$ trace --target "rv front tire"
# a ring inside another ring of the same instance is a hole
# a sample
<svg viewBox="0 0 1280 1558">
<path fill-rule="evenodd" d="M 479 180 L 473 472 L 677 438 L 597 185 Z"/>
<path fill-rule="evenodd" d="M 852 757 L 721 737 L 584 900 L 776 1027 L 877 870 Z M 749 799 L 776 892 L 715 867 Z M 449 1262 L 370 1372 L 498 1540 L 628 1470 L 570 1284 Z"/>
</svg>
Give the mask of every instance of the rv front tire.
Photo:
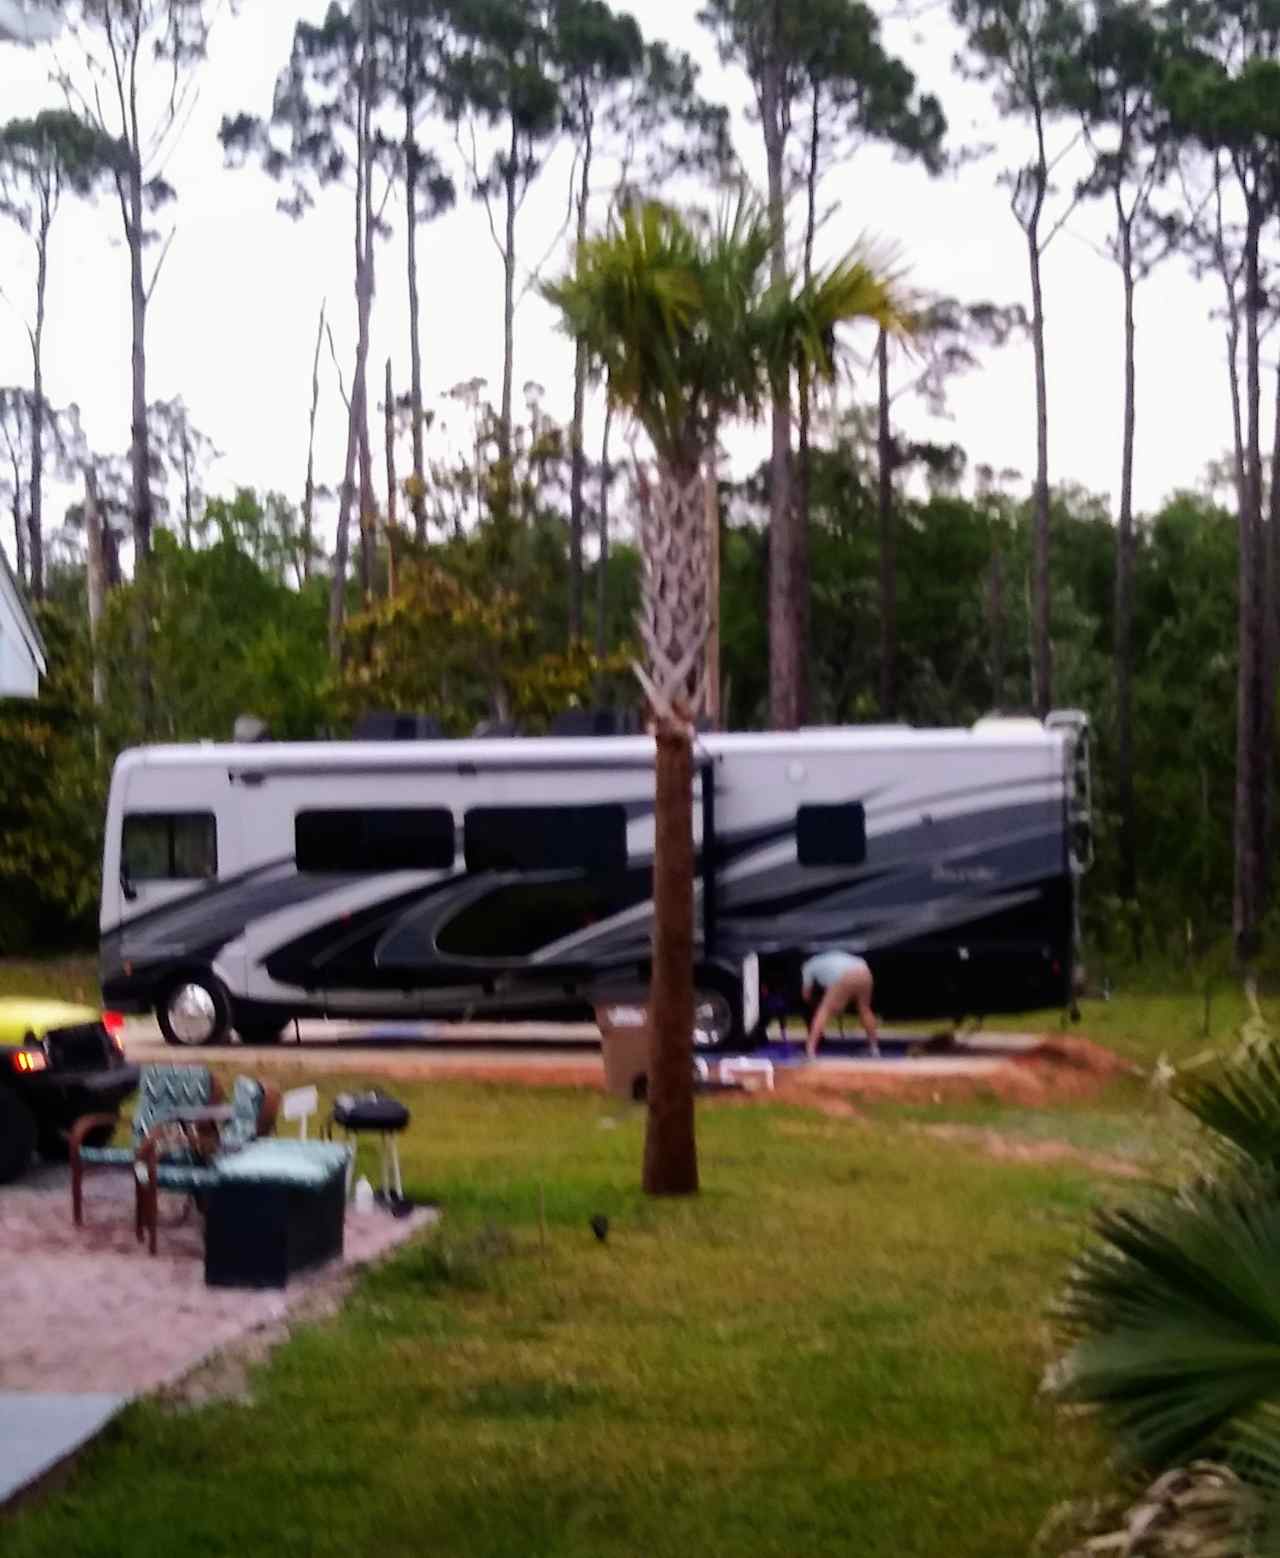
<svg viewBox="0 0 1280 1558">
<path fill-rule="evenodd" d="M 226 1041 L 231 1021 L 230 1000 L 224 987 L 213 975 L 202 975 L 184 977 L 171 986 L 157 1008 L 157 1019 L 165 1041 L 170 1044 L 191 1047 L 218 1044 Z"/>
</svg>

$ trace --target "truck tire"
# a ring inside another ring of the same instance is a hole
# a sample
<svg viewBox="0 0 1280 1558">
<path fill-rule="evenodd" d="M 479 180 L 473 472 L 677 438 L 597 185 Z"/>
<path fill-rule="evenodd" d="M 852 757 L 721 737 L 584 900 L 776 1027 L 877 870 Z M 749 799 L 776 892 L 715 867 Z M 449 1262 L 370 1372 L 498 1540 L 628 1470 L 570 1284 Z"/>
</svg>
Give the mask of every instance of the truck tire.
<svg viewBox="0 0 1280 1558">
<path fill-rule="evenodd" d="M 35 1118 L 23 1100 L 7 1088 L 0 1087 L 0 1185 L 15 1180 L 26 1170 L 35 1149 L 38 1133 Z"/>
<path fill-rule="evenodd" d="M 156 1009 L 156 1017 L 166 1044 L 195 1047 L 220 1044 L 226 1041 L 231 1028 L 231 1003 L 226 989 L 214 975 L 207 973 L 186 975 L 168 986 Z"/>
</svg>

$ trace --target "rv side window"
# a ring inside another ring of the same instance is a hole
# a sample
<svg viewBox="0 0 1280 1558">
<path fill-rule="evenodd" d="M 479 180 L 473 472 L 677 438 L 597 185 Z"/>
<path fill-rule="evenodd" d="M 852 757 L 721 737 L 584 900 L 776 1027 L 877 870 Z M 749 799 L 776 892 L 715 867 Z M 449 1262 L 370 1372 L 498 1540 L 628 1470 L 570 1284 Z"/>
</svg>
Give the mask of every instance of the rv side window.
<svg viewBox="0 0 1280 1558">
<path fill-rule="evenodd" d="M 415 809 L 313 810 L 299 812 L 295 819 L 295 854 L 298 871 L 320 873 L 372 873 L 405 870 L 446 870 L 454 866 L 455 830 L 452 812 L 445 808 Z"/>
<path fill-rule="evenodd" d="M 213 813 L 129 813 L 124 818 L 122 844 L 122 874 L 131 881 L 208 879 L 217 876 L 217 825 Z"/>
<path fill-rule="evenodd" d="M 624 870 L 627 864 L 626 809 L 618 804 L 593 805 L 475 808 L 467 812 L 464 823 L 464 845 L 467 868 L 469 872 L 571 870 L 604 873 Z"/>
<path fill-rule="evenodd" d="M 851 802 L 831 805 L 806 805 L 798 808 L 796 830 L 798 863 L 803 866 L 856 866 L 865 862 L 867 853 L 865 811 L 861 803 Z"/>
</svg>

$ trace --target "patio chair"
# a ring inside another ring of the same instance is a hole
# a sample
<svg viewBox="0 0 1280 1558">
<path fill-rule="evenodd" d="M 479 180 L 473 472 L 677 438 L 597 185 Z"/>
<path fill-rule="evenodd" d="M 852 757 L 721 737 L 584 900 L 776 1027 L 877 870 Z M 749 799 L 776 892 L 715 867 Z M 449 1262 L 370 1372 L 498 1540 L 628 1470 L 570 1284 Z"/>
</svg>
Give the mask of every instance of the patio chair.
<svg viewBox="0 0 1280 1558">
<path fill-rule="evenodd" d="M 133 1169 L 139 1148 L 167 1113 L 178 1107 L 214 1105 L 222 1098 L 220 1086 L 208 1067 L 200 1065 L 150 1065 L 142 1068 L 132 1127 L 132 1142 L 126 1146 L 95 1145 L 89 1138 L 109 1132 L 116 1123 L 114 1115 L 88 1115 L 77 1120 L 69 1135 L 69 1151 L 73 1220 L 77 1227 L 83 1222 L 83 1180 L 86 1169 L 112 1168 Z M 179 1147 L 167 1151 L 185 1162 L 191 1159 L 190 1151 Z"/>
<path fill-rule="evenodd" d="M 139 1243 L 146 1236 L 150 1255 L 157 1253 L 159 1191 L 165 1190 L 194 1198 L 214 1188 L 219 1179 L 218 1161 L 256 1140 L 273 1135 L 282 1099 L 279 1089 L 252 1077 L 238 1076 L 233 1086 L 230 1118 L 218 1125 L 216 1142 L 203 1157 L 193 1149 L 188 1160 L 165 1155 L 162 1146 L 167 1133 L 162 1119 L 139 1147 L 134 1167 L 135 1183 L 135 1230 Z"/>
</svg>

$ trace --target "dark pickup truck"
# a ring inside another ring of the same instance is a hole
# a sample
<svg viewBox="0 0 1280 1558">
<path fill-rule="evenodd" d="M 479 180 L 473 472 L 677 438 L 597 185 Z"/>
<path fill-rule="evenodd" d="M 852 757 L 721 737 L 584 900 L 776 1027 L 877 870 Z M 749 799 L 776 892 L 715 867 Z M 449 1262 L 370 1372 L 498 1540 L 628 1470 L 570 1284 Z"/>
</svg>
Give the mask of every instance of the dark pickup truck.
<svg viewBox="0 0 1280 1558">
<path fill-rule="evenodd" d="M 0 999 L 0 1185 L 17 1178 L 26 1168 L 36 1150 L 49 1159 L 65 1155 L 69 1130 L 77 1119 L 88 1114 L 114 1114 L 138 1085 L 138 1068 L 127 1063 L 119 1037 L 120 1019 L 88 1007 L 44 1000 Z M 104 1126 L 98 1134 L 105 1139 L 111 1132 Z"/>
</svg>

